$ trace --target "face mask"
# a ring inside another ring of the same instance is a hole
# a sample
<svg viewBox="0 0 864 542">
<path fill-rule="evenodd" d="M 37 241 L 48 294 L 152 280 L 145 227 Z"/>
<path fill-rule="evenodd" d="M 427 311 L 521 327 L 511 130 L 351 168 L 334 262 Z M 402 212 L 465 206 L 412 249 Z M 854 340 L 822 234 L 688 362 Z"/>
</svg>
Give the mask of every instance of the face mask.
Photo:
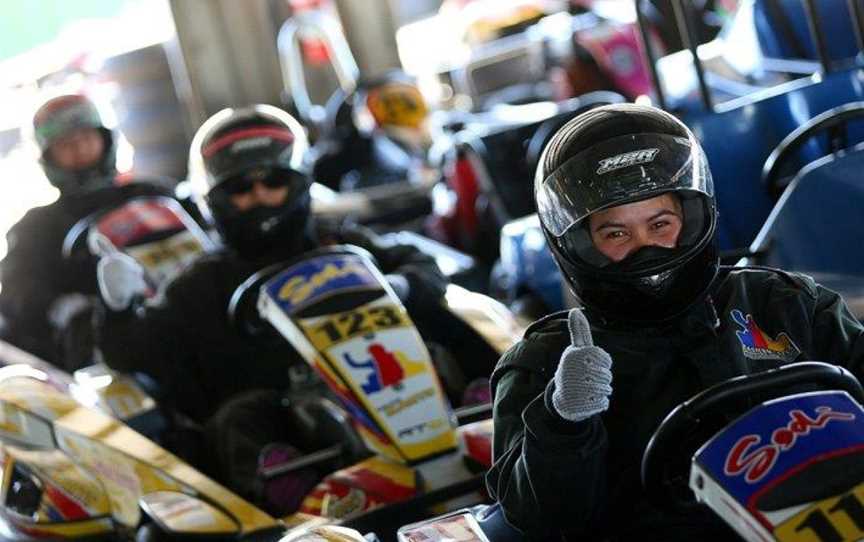
<svg viewBox="0 0 864 542">
<path fill-rule="evenodd" d="M 639 249 L 635 252 L 629 255 L 623 260 L 619 262 L 613 262 L 604 267 L 604 271 L 627 273 L 638 272 L 642 270 L 649 269 L 670 261 L 674 259 L 680 252 L 678 248 L 669 248 L 658 246 L 646 246 Z"/>
<path fill-rule="evenodd" d="M 253 258 L 267 257 L 269 255 L 277 256 L 276 251 L 282 256 L 293 254 L 302 243 L 308 217 L 308 207 L 301 205 L 287 211 L 284 206 L 276 207 L 259 206 L 240 213 L 223 226 L 227 240 L 235 249 L 246 257 Z"/>
</svg>

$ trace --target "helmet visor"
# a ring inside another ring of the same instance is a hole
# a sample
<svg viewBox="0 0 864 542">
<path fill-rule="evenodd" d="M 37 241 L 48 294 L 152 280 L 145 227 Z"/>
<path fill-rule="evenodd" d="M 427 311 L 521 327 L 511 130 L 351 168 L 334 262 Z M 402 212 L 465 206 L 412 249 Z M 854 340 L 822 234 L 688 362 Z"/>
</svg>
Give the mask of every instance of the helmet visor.
<svg viewBox="0 0 864 542">
<path fill-rule="evenodd" d="M 248 171 L 263 167 L 283 166 L 291 163 L 294 139 L 294 135 L 289 129 L 274 125 L 262 125 L 242 128 L 230 131 L 208 143 L 201 152 L 206 170 L 212 178 L 212 187 L 242 174 Z"/>
<path fill-rule="evenodd" d="M 539 218 L 546 229 L 555 237 L 560 237 L 571 228 L 596 211 L 668 192 L 696 192 L 713 199 L 713 187 L 704 154 L 698 145 L 685 138 L 653 133 L 617 137 L 595 145 L 572 157 L 544 179 L 536 179 L 535 194 Z"/>
</svg>

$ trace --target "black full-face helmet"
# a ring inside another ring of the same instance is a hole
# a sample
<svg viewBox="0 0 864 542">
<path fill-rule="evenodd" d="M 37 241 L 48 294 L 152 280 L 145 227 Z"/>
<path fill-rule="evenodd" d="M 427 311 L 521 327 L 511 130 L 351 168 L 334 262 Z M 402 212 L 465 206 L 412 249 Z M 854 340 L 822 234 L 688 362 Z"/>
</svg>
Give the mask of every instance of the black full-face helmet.
<svg viewBox="0 0 864 542">
<path fill-rule="evenodd" d="M 270 105 L 256 105 L 242 108 L 229 108 L 216 113 L 201 126 L 193 138 L 190 150 L 189 176 L 196 201 L 204 217 L 212 221 L 229 246 L 245 257 L 254 259 L 291 252 L 302 239 L 309 221 L 311 203 L 309 191 L 311 180 L 305 164 L 308 142 L 304 129 L 290 114 Z M 231 196 L 250 189 L 253 182 L 261 182 L 269 187 L 288 187 L 288 192 L 283 204 L 276 206 L 258 206 L 245 210 L 238 209 L 231 201 Z"/>
<path fill-rule="evenodd" d="M 52 97 L 43 103 L 34 114 L 32 127 L 34 140 L 39 150 L 39 161 L 50 183 L 56 187 L 63 195 L 67 195 L 111 185 L 116 175 L 116 139 L 112 131 L 105 126 L 97 108 L 91 100 L 82 94 L 65 94 Z M 93 129 L 97 130 L 104 140 L 103 154 L 97 162 L 85 169 L 73 171 L 61 168 L 51 160 L 49 150 L 54 143 L 76 130 Z"/>
<path fill-rule="evenodd" d="M 690 130 L 672 115 L 653 107 L 630 104 L 616 104 L 593 109 L 571 120 L 554 135 L 542 153 L 535 178 L 535 193 L 540 223 L 558 265 L 573 292 L 585 307 L 612 321 L 649 324 L 671 320 L 702 299 L 717 273 L 719 262 L 716 234 L 717 212 L 712 179 L 705 154 Z M 589 217 L 598 211 L 667 194 L 674 194 L 682 206 L 682 226 L 675 248 L 644 247 L 614 263 L 594 246 L 589 228 Z"/>
</svg>

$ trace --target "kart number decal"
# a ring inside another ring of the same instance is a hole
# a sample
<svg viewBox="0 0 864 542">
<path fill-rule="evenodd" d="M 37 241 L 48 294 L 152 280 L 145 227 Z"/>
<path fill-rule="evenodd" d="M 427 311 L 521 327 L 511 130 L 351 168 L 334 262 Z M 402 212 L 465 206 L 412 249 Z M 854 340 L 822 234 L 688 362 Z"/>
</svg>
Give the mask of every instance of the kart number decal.
<svg viewBox="0 0 864 542">
<path fill-rule="evenodd" d="M 373 334 L 377 331 L 397 327 L 407 326 L 408 324 L 403 314 L 394 306 L 378 306 L 345 312 L 334 316 L 318 326 L 312 329 L 312 343 L 320 349 L 324 349 L 355 337 Z"/>
<path fill-rule="evenodd" d="M 838 542 L 860 540 L 864 537 L 864 484 L 860 484 L 853 490 L 843 495 L 822 500 L 808 507 L 780 525 L 775 532 L 776 539 L 781 542 Z"/>
<path fill-rule="evenodd" d="M 172 277 L 204 251 L 204 247 L 190 231 L 184 231 L 162 241 L 149 243 L 125 249 L 127 253 L 139 262 L 159 285 Z"/>
</svg>

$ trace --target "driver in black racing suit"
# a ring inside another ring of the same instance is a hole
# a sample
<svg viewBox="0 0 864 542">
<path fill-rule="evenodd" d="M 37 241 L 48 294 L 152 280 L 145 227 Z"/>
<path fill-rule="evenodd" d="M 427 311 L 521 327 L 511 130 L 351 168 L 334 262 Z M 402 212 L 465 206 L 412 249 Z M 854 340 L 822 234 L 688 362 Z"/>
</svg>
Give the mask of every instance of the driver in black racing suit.
<svg viewBox="0 0 864 542">
<path fill-rule="evenodd" d="M 235 289 L 253 273 L 273 263 L 287 261 L 317 247 L 343 242 L 369 250 L 396 290 L 401 290 L 410 312 L 437 303 L 447 285 L 433 258 L 410 246 L 397 245 L 385 248 L 374 234 L 360 227 L 326 227 L 316 223 L 310 213 L 310 178 L 304 169 L 308 144 L 302 127 L 292 116 L 272 106 L 258 105 L 218 112 L 198 129 L 190 150 L 190 179 L 202 213 L 213 221 L 226 245 L 225 249 L 202 257 L 170 283 L 156 302 L 142 307 L 132 304 L 137 271 L 133 262 L 120 255 L 100 262 L 100 285 L 109 310 L 101 327 L 100 345 L 107 363 L 116 370 L 146 372 L 159 383 L 164 401 L 198 422 L 207 424 L 208 453 L 217 477 L 248 498 L 264 499 L 270 511 L 280 514 L 291 512 L 316 479 L 305 470 L 261 487 L 256 482 L 259 460 L 270 467 L 274 461 L 291 459 L 302 444 L 285 424 L 287 404 L 283 404 L 283 392 L 294 385 L 309 386 L 307 365 L 286 340 L 258 341 L 245 338 L 229 323 L 228 304 Z M 260 455 L 265 445 L 282 442 L 280 447 L 267 446 L 269 457 Z"/>
<path fill-rule="evenodd" d="M 7 234 L 8 252 L 0 264 L 0 280 L 3 286 L 0 296 L 0 310 L 4 321 L 2 338 L 35 355 L 70 371 L 93 361 L 90 316 L 97 291 L 95 267 L 92 262 L 74 261 L 63 257 L 62 248 L 65 237 L 77 222 L 93 213 L 119 204 L 134 196 L 170 196 L 171 192 L 164 186 L 142 182 L 120 182 L 116 168 L 116 135 L 105 126 L 94 103 L 83 94 L 64 94 L 47 99 L 38 109 L 33 117 L 33 137 L 40 153 L 39 161 L 49 182 L 59 191 L 59 198 L 53 203 L 31 209 Z"/>
<path fill-rule="evenodd" d="M 805 360 L 831 361 L 850 369 L 860 381 L 864 375 L 864 330 L 840 297 L 806 276 L 765 268 L 720 268 L 716 238 L 717 213 L 710 172 L 704 153 L 691 131 L 671 115 L 653 108 L 629 104 L 601 107 L 575 118 L 558 131 L 546 148 L 537 171 L 535 191 L 541 225 L 561 271 L 584 308 L 553 314 L 532 324 L 521 341 L 502 357 L 492 377 L 494 400 L 494 465 L 486 478 L 489 491 L 501 504 L 507 521 L 533 539 L 562 534 L 577 540 L 731 540 L 737 536 L 704 507 L 680 516 L 662 512 L 646 496 L 640 484 L 640 458 L 654 430 L 673 408 L 701 390 L 726 379 Z"/>
</svg>

